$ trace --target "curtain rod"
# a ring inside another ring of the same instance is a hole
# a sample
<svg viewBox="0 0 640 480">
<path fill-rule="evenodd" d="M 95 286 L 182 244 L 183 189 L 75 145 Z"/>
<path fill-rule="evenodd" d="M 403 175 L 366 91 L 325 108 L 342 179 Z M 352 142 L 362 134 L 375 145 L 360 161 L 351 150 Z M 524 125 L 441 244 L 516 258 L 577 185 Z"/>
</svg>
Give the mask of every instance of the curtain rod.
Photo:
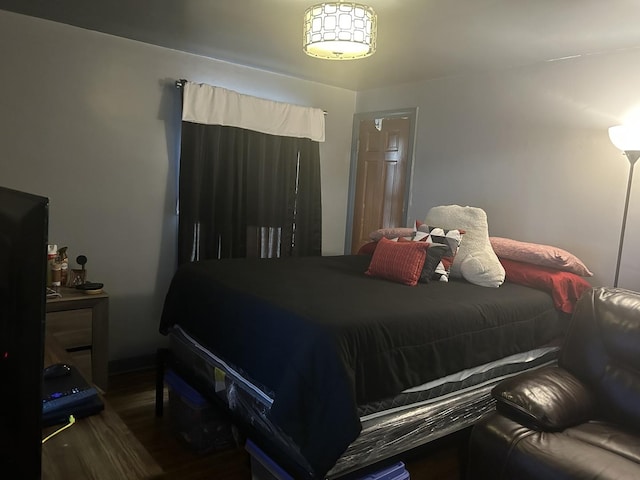
<svg viewBox="0 0 640 480">
<path fill-rule="evenodd" d="M 176 88 L 180 89 L 184 87 L 184 84 L 189 80 L 183 79 L 179 79 L 181 80 L 176 80 L 175 85 Z M 325 116 L 329 113 L 325 110 L 323 110 L 323 113 Z"/>
</svg>

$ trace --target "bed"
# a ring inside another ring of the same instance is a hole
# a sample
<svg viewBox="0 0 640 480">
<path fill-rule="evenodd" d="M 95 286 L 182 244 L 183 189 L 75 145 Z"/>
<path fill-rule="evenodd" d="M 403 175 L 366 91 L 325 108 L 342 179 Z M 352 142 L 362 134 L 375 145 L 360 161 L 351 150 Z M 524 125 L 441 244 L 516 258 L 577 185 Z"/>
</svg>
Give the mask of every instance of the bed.
<svg viewBox="0 0 640 480">
<path fill-rule="evenodd" d="M 494 408 L 489 390 L 504 377 L 553 362 L 569 316 L 557 308 L 550 293 L 506 281 L 500 288 L 487 288 L 459 279 L 408 286 L 364 274 L 372 258 L 367 254 L 273 259 L 237 259 L 202 261 L 180 266 L 167 293 L 159 331 L 169 336 L 171 357 L 203 393 L 221 400 L 248 431 L 268 442 L 268 453 L 297 478 L 339 478 L 472 425 Z"/>
</svg>

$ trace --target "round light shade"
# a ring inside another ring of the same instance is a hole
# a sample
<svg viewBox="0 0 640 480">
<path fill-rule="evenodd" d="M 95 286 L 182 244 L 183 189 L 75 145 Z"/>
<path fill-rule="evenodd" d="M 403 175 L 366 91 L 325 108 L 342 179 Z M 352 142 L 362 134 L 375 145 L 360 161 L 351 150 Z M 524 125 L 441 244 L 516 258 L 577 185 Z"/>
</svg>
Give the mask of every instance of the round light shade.
<svg viewBox="0 0 640 480">
<path fill-rule="evenodd" d="M 616 126 L 610 127 L 608 131 L 611 142 L 618 148 L 623 151 L 640 151 L 640 125 L 620 125 Z"/>
<path fill-rule="evenodd" d="M 377 18 L 373 9 L 365 5 L 349 2 L 327 2 L 312 6 L 306 10 L 304 17 L 304 26 L 303 49 L 308 55 L 319 58 L 341 60 L 362 58 L 372 55 L 376 49 L 376 38 Z"/>
</svg>

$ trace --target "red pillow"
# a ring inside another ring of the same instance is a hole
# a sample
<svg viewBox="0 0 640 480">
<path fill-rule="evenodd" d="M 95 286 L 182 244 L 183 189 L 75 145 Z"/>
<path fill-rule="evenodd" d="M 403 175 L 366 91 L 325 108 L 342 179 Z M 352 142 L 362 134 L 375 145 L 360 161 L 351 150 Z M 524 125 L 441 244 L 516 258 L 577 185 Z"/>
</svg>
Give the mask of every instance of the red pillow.
<svg viewBox="0 0 640 480">
<path fill-rule="evenodd" d="M 527 286 L 545 291 L 551 294 L 556 308 L 565 313 L 571 314 L 574 310 L 575 304 L 584 292 L 590 289 L 591 285 L 582 277 L 574 273 L 543 266 L 501 258 L 499 258 L 505 270 L 507 281 Z"/>
<path fill-rule="evenodd" d="M 377 241 L 372 241 L 362 245 L 359 249 L 357 253 L 357 255 L 373 255 L 377 245 Z"/>
<path fill-rule="evenodd" d="M 423 242 L 394 242 L 383 237 L 379 240 L 374 252 L 368 269 L 365 273 L 370 276 L 378 277 L 412 286 L 416 285 L 420 277 L 425 260 L 428 244 Z"/>
</svg>

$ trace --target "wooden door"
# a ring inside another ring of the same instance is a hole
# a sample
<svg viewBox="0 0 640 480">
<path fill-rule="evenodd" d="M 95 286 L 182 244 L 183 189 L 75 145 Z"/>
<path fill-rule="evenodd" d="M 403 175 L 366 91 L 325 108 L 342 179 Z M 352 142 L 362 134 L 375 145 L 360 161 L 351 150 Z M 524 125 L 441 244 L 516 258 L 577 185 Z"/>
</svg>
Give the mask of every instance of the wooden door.
<svg viewBox="0 0 640 480">
<path fill-rule="evenodd" d="M 408 150 L 410 127 L 410 119 L 405 117 L 370 119 L 360 121 L 356 169 L 356 179 L 353 218 L 351 251 L 355 254 L 364 243 L 368 242 L 370 232 L 380 228 L 404 226 L 405 218 L 404 210 L 408 172 Z"/>
</svg>

